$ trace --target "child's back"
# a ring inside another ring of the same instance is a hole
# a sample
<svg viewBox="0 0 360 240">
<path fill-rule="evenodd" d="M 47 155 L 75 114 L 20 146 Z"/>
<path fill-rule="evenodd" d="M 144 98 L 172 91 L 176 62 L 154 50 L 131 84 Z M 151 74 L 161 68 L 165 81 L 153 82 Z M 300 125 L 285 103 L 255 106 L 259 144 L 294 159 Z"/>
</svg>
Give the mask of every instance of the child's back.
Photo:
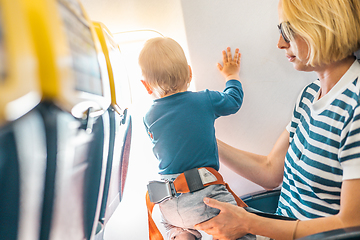
<svg viewBox="0 0 360 240">
<path fill-rule="evenodd" d="M 236 81 L 228 81 L 228 87 L 225 93 L 221 93 L 207 90 L 199 92 L 192 92 L 186 91 L 162 98 L 156 99 L 148 112 L 144 118 L 144 123 L 147 131 L 153 143 L 153 150 L 159 162 L 160 174 L 175 174 L 184 172 L 193 168 L 206 167 L 211 167 L 219 171 L 219 163 L 218 158 L 214 124 L 215 119 L 219 117 L 237 112 L 241 105 L 242 101 L 242 90 L 240 82 Z"/>
</svg>

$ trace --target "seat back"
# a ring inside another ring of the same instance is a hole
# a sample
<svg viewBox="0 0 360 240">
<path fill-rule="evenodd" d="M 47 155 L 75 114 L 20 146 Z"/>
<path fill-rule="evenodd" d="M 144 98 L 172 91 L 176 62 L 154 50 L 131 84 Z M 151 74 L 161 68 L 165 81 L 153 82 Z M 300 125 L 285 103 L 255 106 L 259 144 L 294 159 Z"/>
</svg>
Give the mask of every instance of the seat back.
<svg viewBox="0 0 360 240">
<path fill-rule="evenodd" d="M 46 178 L 40 235 L 40 239 L 94 239 L 95 229 L 100 211 L 100 206 L 107 162 L 109 138 L 109 118 L 106 112 L 111 103 L 110 90 L 105 59 L 100 50 L 100 45 L 94 38 L 95 32 L 87 16 L 80 3 L 76 0 L 22 0 L 26 6 L 26 17 L 29 23 L 37 57 L 39 62 L 39 77 L 42 97 L 39 108 L 45 127 L 47 159 Z"/>
<path fill-rule="evenodd" d="M 129 156 L 131 140 L 131 118 L 128 110 L 131 100 L 131 96 L 128 78 L 126 70 L 118 44 L 116 44 L 110 32 L 103 23 L 93 22 L 99 40 L 106 59 L 111 93 L 111 105 L 108 111 L 110 122 L 110 138 L 109 151 L 104 191 L 99 219 L 99 226 L 97 239 L 101 239 L 104 232 L 104 226 L 107 222 L 121 201 L 122 194 L 126 178 Z"/>
<path fill-rule="evenodd" d="M 41 223 L 41 217 L 46 167 L 46 154 L 45 127 L 38 108 L 41 96 L 40 89 L 38 83 L 37 60 L 31 38 L 29 27 L 24 16 L 24 4 L 18 0 L 9 1 L 0 0 L 0 235 L 2 239 L 22 239 L 35 240 L 39 239 L 39 231 Z"/>
</svg>

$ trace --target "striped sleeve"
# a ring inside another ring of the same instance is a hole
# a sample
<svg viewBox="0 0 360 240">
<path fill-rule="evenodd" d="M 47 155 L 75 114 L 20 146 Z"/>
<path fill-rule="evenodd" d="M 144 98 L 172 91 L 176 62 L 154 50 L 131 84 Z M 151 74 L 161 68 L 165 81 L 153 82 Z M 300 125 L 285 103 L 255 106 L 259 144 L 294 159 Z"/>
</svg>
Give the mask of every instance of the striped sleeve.
<svg viewBox="0 0 360 240">
<path fill-rule="evenodd" d="M 349 121 L 346 126 L 347 131 L 342 132 L 346 132 L 346 136 L 343 136 L 342 145 L 339 155 L 340 161 L 343 168 L 343 180 L 358 179 L 360 178 L 360 107 L 358 104 L 352 114 Z"/>
</svg>

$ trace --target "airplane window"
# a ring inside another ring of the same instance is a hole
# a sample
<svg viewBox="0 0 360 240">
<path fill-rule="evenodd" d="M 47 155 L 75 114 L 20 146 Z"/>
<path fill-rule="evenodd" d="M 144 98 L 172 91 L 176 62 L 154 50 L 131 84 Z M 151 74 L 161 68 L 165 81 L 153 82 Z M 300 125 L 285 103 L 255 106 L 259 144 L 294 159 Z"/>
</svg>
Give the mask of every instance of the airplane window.
<svg viewBox="0 0 360 240">
<path fill-rule="evenodd" d="M 125 60 L 126 58 L 125 64 L 127 72 L 129 79 L 129 83 L 131 91 L 132 103 L 132 114 L 138 114 L 142 115 L 148 108 L 152 103 L 152 98 L 148 95 L 140 81 L 142 79 L 142 75 L 141 70 L 138 64 L 138 57 L 141 50 L 145 41 L 149 39 L 155 37 L 159 37 L 163 35 L 158 32 L 151 30 L 142 30 L 138 31 L 123 32 L 113 33 L 114 41 L 120 46 L 121 54 Z M 143 129 L 143 125 L 140 125 L 141 129 Z"/>
<path fill-rule="evenodd" d="M 109 48 L 109 57 L 111 62 L 114 80 L 115 82 L 115 87 L 117 95 L 118 102 L 126 105 L 125 107 L 130 105 L 131 98 L 131 94 L 127 70 L 125 66 L 125 62 L 122 54 L 119 50 L 116 43 L 110 40 L 110 37 L 107 35 L 105 35 L 105 40 L 106 38 L 107 45 Z M 121 108 L 124 106 L 120 106 Z"/>
<path fill-rule="evenodd" d="M 1 83 L 5 80 L 6 74 L 6 55 L 4 43 L 3 36 L 4 36 L 3 33 L 1 18 L 1 12 L 0 14 L 0 83 Z"/>
<path fill-rule="evenodd" d="M 101 80 L 100 67 L 98 62 L 97 55 L 92 36 L 88 23 L 84 18 L 80 6 L 76 1 L 70 0 L 59 0 L 59 5 L 60 13 L 63 19 L 64 27 L 69 44 L 73 63 L 73 67 L 76 83 L 76 90 L 92 93 L 92 94 L 103 95 L 102 83 Z"/>
<path fill-rule="evenodd" d="M 74 0 L 59 0 L 59 2 L 61 2 L 70 9 L 72 9 L 70 10 L 76 14 L 74 15 L 81 16 L 82 18 L 84 17 L 83 12 L 80 5 L 78 1 Z"/>
</svg>

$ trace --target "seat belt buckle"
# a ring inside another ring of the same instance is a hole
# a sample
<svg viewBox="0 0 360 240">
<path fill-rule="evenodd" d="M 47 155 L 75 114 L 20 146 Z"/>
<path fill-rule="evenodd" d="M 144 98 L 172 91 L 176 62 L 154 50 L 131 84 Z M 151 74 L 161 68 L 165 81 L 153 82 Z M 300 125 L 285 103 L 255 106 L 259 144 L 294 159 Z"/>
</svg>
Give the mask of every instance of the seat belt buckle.
<svg viewBox="0 0 360 240">
<path fill-rule="evenodd" d="M 160 203 L 165 200 L 171 197 L 175 197 L 176 195 L 175 186 L 174 188 L 173 182 L 169 181 L 150 181 L 148 185 L 147 185 L 150 201 L 154 203 Z"/>
</svg>

